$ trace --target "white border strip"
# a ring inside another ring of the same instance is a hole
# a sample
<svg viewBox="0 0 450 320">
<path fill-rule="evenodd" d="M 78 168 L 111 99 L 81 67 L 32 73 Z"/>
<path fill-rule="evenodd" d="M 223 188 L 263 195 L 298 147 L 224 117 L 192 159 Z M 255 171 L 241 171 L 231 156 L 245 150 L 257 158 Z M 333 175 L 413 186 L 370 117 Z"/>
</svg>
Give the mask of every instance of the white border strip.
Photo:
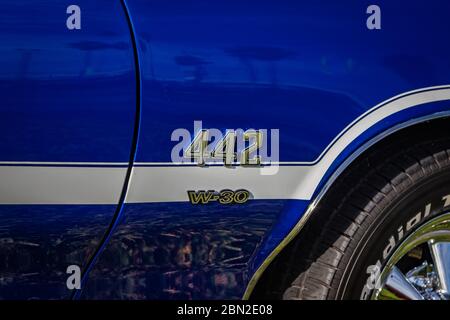
<svg viewBox="0 0 450 320">
<path fill-rule="evenodd" d="M 347 126 L 337 138 L 329 145 L 328 150 L 321 155 L 317 163 L 289 163 L 293 166 L 286 165 L 280 166 L 276 175 L 261 175 L 261 169 L 236 167 L 231 169 L 223 167 L 172 167 L 134 167 L 129 190 L 126 199 L 126 203 L 187 201 L 186 190 L 213 190 L 245 188 L 252 192 L 256 199 L 287 199 L 310 200 L 324 175 L 341 152 L 366 130 L 387 117 L 403 110 L 423 104 L 441 101 L 450 100 L 450 86 L 439 86 L 425 89 L 417 90 L 392 98 L 374 107 Z"/>
<path fill-rule="evenodd" d="M 249 189 L 256 199 L 291 199 L 310 200 L 325 173 L 339 155 L 348 145 L 369 128 L 391 115 L 400 111 L 426 103 L 450 100 L 450 86 L 440 86 L 412 91 L 392 98 L 374 107 L 356 119 L 349 125 L 332 141 L 315 162 L 281 162 L 276 175 L 261 175 L 261 169 L 253 167 L 238 167 L 228 168 L 221 166 L 200 167 L 196 166 L 161 162 L 155 163 L 135 163 L 132 173 L 126 199 L 126 203 L 167 202 L 187 201 L 187 190 Z M 99 162 L 0 162 L 0 204 L 118 204 L 126 174 L 128 162 L 111 163 Z"/>
<path fill-rule="evenodd" d="M 118 204 L 122 189 L 125 179 L 127 168 L 111 168 L 61 167 L 49 167 L 5 166 L 0 168 L 0 204 Z"/>
</svg>

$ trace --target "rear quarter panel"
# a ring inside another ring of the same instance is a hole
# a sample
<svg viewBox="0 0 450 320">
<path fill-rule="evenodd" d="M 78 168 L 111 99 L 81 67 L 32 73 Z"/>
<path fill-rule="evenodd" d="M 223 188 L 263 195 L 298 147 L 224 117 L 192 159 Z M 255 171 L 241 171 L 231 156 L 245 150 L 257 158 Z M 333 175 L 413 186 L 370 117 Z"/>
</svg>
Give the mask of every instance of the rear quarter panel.
<svg viewBox="0 0 450 320">
<path fill-rule="evenodd" d="M 450 7 L 447 1 L 378 1 L 382 14 L 382 30 L 368 30 L 366 9 L 371 3 L 363 1 L 170 1 L 126 0 L 138 45 L 142 92 L 138 150 L 121 222 L 89 277 L 83 298 L 238 298 L 242 296 L 251 277 L 267 257 L 292 229 L 328 177 L 356 148 L 375 135 L 399 123 L 449 109 L 450 46 L 446 40 L 450 25 L 448 14 Z M 234 129 L 280 129 L 280 168 L 276 175 L 261 175 L 258 168 L 177 166 L 171 162 L 171 151 L 175 143 L 171 138 L 173 130 L 184 128 L 195 134 L 193 126 L 195 120 L 203 122 L 203 128 Z M 224 206 L 218 205 L 193 206 L 188 201 L 186 190 L 219 190 L 245 188 L 253 193 L 254 199 L 245 205 Z M 376 120 L 365 124 L 358 120 L 379 114 L 368 110 L 383 110 Z M 361 131 L 347 138 L 356 122 Z M 342 144 L 333 155 L 329 152 L 336 141 Z M 393 99 L 388 99 L 418 89 L 419 96 L 409 94 Z M 444 85 L 439 89 L 421 89 Z"/>
</svg>

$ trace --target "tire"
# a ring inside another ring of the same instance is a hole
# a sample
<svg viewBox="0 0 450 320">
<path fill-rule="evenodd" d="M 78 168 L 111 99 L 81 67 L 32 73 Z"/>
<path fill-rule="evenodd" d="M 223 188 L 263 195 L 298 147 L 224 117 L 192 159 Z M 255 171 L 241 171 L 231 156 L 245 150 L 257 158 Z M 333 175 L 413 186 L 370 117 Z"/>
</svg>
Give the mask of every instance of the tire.
<svg viewBox="0 0 450 320">
<path fill-rule="evenodd" d="M 328 191 L 326 196 L 317 209 L 318 213 L 308 224 L 300 243 L 293 246 L 297 261 L 295 268 L 291 262 L 288 274 L 292 274 L 288 285 L 284 287 L 283 299 L 321 300 L 326 299 L 369 299 L 374 291 L 367 285 L 369 278 L 368 268 L 378 265 L 384 266 L 401 242 L 421 226 L 431 219 L 450 211 L 450 138 L 434 139 L 412 147 L 402 148 L 397 145 L 377 152 L 373 151 L 342 177 L 336 185 Z M 403 145 L 408 143 L 407 138 Z"/>
</svg>

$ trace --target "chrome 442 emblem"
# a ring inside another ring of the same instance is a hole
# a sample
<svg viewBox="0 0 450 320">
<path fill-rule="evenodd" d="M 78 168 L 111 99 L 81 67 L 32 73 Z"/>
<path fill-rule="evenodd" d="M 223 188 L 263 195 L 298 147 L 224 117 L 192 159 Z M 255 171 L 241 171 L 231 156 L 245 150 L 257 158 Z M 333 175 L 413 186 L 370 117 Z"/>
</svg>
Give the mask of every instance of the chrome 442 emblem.
<svg viewBox="0 0 450 320">
<path fill-rule="evenodd" d="M 279 129 L 232 129 L 220 130 L 215 128 L 203 129 L 201 121 L 194 121 L 194 134 L 193 138 L 187 129 L 176 129 L 172 134 L 171 141 L 180 141 L 172 148 L 171 157 L 173 163 L 195 163 L 201 166 L 216 164 L 222 164 L 228 167 L 235 166 L 272 166 L 279 162 Z"/>
</svg>

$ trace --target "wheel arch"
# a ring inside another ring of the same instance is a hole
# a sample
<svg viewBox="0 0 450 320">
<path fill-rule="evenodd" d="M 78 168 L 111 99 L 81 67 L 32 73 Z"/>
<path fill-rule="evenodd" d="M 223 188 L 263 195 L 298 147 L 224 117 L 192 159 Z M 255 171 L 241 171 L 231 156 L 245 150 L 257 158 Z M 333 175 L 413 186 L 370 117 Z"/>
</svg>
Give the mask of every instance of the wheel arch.
<svg viewBox="0 0 450 320">
<path fill-rule="evenodd" d="M 348 172 L 371 151 L 376 149 L 385 147 L 390 144 L 398 145 L 401 141 L 401 137 L 407 136 L 414 141 L 419 141 L 425 138 L 423 134 L 425 131 L 428 138 L 431 135 L 450 135 L 450 106 L 447 111 L 431 112 L 428 114 L 403 120 L 396 124 L 388 127 L 357 146 L 337 166 L 329 168 L 327 173 L 323 176 L 305 212 L 295 226 L 289 233 L 269 255 L 253 274 L 247 286 L 243 299 L 260 298 L 276 298 L 271 294 L 267 294 L 266 290 L 271 290 L 270 283 L 281 284 L 282 272 L 278 273 L 275 269 L 287 260 L 289 253 L 295 248 L 289 245 L 301 236 L 301 232 L 308 224 L 313 223 L 311 217 L 320 214 L 317 208 L 326 196 L 331 187 L 335 185 L 344 172 Z"/>
</svg>

